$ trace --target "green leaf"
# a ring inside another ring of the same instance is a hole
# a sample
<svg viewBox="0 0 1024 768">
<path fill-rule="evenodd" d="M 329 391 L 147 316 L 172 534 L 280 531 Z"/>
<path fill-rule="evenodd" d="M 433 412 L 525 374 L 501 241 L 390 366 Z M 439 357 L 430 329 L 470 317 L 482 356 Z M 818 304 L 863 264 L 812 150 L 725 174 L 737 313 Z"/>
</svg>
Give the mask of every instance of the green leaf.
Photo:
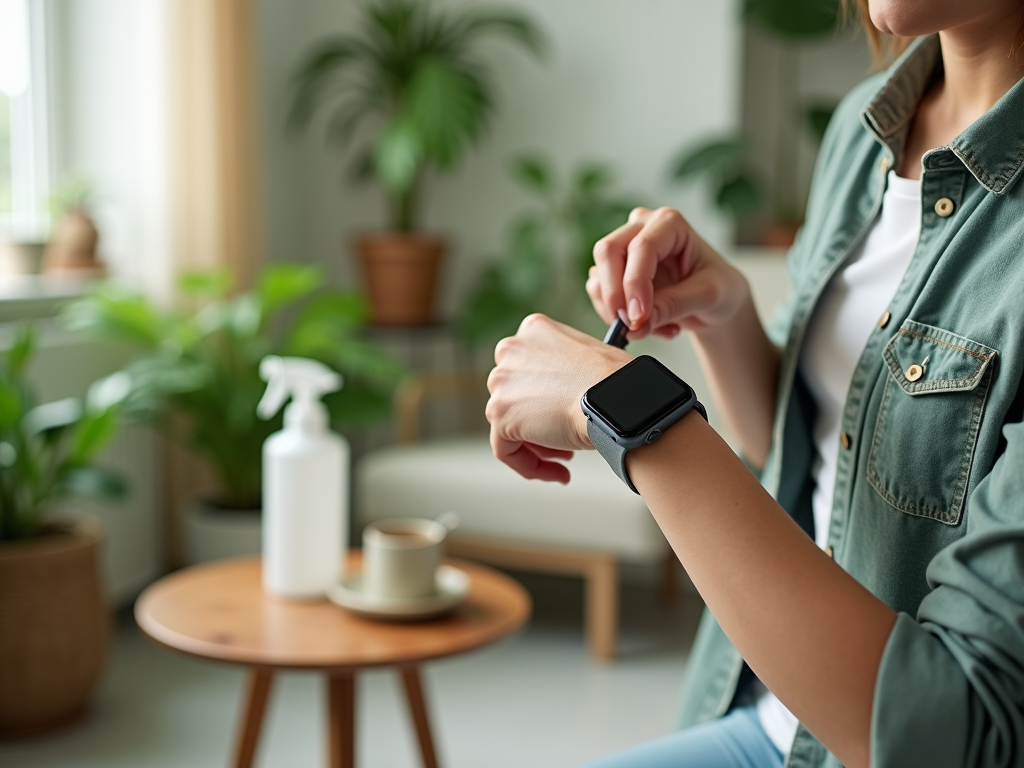
<svg viewBox="0 0 1024 768">
<path fill-rule="evenodd" d="M 539 305 L 519 301 L 507 291 L 496 267 L 492 266 L 483 275 L 464 306 L 456 323 L 457 330 L 466 341 L 472 344 L 487 342 L 492 343 L 498 339 L 515 333 L 523 317 L 539 309 Z"/>
<path fill-rule="evenodd" d="M 685 181 L 706 174 L 722 174 L 741 163 L 747 151 L 745 142 L 737 137 L 709 139 L 683 153 L 675 162 L 672 172 L 672 178 L 676 181 Z"/>
<path fill-rule="evenodd" d="M 63 311 L 62 318 L 65 325 L 72 330 L 84 332 L 106 339 L 127 341 L 145 348 L 152 348 L 158 345 L 166 338 L 169 318 L 158 312 L 144 296 L 139 293 L 110 284 L 98 286 L 91 294 L 80 300 L 72 303 Z"/>
<path fill-rule="evenodd" d="M 807 106 L 805 110 L 805 118 L 807 126 L 812 135 L 819 144 L 823 141 L 826 131 L 836 107 L 835 103 L 827 104 L 815 104 Z"/>
<path fill-rule="evenodd" d="M 75 467 L 65 471 L 59 479 L 56 491 L 58 495 L 116 500 L 123 499 L 127 494 L 127 483 L 120 475 L 110 471 L 96 467 Z"/>
<path fill-rule="evenodd" d="M 35 335 L 31 326 L 24 325 L 17 328 L 7 353 L 7 363 L 11 377 L 17 377 L 23 372 L 34 351 L 35 345 Z"/>
<path fill-rule="evenodd" d="M 743 13 L 746 18 L 758 24 L 770 32 L 783 37 L 795 39 L 810 39 L 836 32 L 839 28 L 840 10 L 840 0 L 744 0 Z"/>
<path fill-rule="evenodd" d="M 23 425 L 26 435 L 32 435 L 43 434 L 68 428 L 78 423 L 82 418 L 83 410 L 79 401 L 74 398 L 67 398 L 34 407 L 25 414 Z"/>
<path fill-rule="evenodd" d="M 613 178 L 613 174 L 608 166 L 601 164 L 592 164 L 581 169 L 577 174 L 574 187 L 577 194 L 582 197 L 591 197 L 609 186 Z"/>
<path fill-rule="evenodd" d="M 373 179 L 376 171 L 375 164 L 375 158 L 373 150 L 369 148 L 356 155 L 348 170 L 348 175 L 351 180 L 358 183 L 363 183 Z"/>
<path fill-rule="evenodd" d="M 518 43 L 538 57 L 542 57 L 547 53 L 548 42 L 540 28 L 524 15 L 509 11 L 482 9 L 468 12 L 464 23 L 467 36 L 485 33 L 496 33 L 507 37 L 511 40 Z"/>
<path fill-rule="evenodd" d="M 259 279 L 256 291 L 264 311 L 268 315 L 287 305 L 309 296 L 323 285 L 324 280 L 322 267 L 314 265 L 305 265 L 282 263 L 276 263 L 265 268 Z"/>
<path fill-rule="evenodd" d="M 379 136 L 375 149 L 375 166 L 378 177 L 387 189 L 396 193 L 404 192 L 412 187 L 423 159 L 423 149 L 420 138 L 414 126 L 408 120 L 398 119 L 389 124 Z"/>
<path fill-rule="evenodd" d="M 86 398 L 86 404 L 89 411 L 98 412 L 108 410 L 123 403 L 132 391 L 132 378 L 126 371 L 118 371 L 94 382 L 89 388 Z"/>
<path fill-rule="evenodd" d="M 71 439 L 71 445 L 68 457 L 68 465 L 79 467 L 87 464 L 99 450 L 103 448 L 113 436 L 117 428 L 118 418 L 116 410 L 111 409 L 94 414 L 88 413 L 83 416 Z"/>
<path fill-rule="evenodd" d="M 490 105 L 485 87 L 478 74 L 463 69 L 453 63 L 438 59 L 430 59 L 420 64 L 408 85 L 406 92 L 408 119 L 425 154 L 441 169 L 453 167 L 461 152 L 480 132 Z"/>
<path fill-rule="evenodd" d="M 526 156 L 515 159 L 511 166 L 513 177 L 529 190 L 543 194 L 548 192 L 552 189 L 553 183 L 552 175 L 549 167 L 542 157 L 531 156 Z"/>
<path fill-rule="evenodd" d="M 738 219 L 746 218 L 754 212 L 760 204 L 762 196 L 760 188 L 754 179 L 748 175 L 740 173 L 725 180 L 716 193 L 715 203 L 722 210 Z"/>
<path fill-rule="evenodd" d="M 545 240 L 547 232 L 544 221 L 533 217 L 525 217 L 514 225 L 511 238 L 512 251 L 509 258 L 501 264 L 500 273 L 505 288 L 510 296 L 520 303 L 536 303 L 544 292 L 550 275 L 549 266 L 553 257 Z"/>
<path fill-rule="evenodd" d="M 182 294 L 194 298 L 221 298 L 225 296 L 233 283 L 233 275 L 228 269 L 220 269 L 209 271 L 189 271 L 178 276 L 178 289 Z"/>
<path fill-rule="evenodd" d="M 368 58 L 366 48 L 357 40 L 350 37 L 339 37 L 323 43 L 302 61 L 294 77 L 296 92 L 288 115 L 288 127 L 292 130 L 300 129 L 309 123 L 326 86 L 358 60 Z"/>
<path fill-rule="evenodd" d="M 23 407 L 20 393 L 14 385 L 6 381 L 0 380 L 0 431 L 14 430 L 22 416 Z"/>
</svg>

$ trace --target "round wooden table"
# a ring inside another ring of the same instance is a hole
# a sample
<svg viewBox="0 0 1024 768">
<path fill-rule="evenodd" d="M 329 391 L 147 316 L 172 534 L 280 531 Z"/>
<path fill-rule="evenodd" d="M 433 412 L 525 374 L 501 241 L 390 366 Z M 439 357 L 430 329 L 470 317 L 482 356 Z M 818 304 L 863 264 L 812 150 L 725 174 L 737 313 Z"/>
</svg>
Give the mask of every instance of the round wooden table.
<svg viewBox="0 0 1024 768">
<path fill-rule="evenodd" d="M 274 673 L 280 669 L 320 671 L 327 677 L 329 762 L 330 768 L 352 768 L 354 761 L 355 674 L 363 667 L 395 666 L 401 674 L 425 768 L 436 768 L 437 761 L 418 669 L 423 661 L 460 654 L 501 639 L 520 628 L 531 614 L 529 595 L 516 581 L 491 569 L 462 561 L 447 561 L 468 573 L 472 584 L 468 600 L 448 616 L 420 622 L 402 623 L 375 621 L 363 618 L 325 600 L 303 602 L 278 600 L 263 593 L 259 558 L 240 558 L 186 568 L 157 581 L 142 593 L 135 605 L 135 617 L 142 631 L 160 645 L 192 656 L 250 667 L 245 707 L 234 751 L 234 766 L 248 768 L 252 764 Z M 360 567 L 359 552 L 349 555 L 349 569 Z"/>
</svg>

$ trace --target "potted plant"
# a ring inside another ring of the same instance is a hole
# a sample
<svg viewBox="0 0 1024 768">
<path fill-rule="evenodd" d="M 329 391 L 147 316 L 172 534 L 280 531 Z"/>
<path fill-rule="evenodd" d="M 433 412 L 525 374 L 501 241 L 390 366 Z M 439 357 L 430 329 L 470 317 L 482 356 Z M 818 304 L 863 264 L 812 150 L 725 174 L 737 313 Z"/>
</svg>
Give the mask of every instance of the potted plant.
<svg viewBox="0 0 1024 768">
<path fill-rule="evenodd" d="M 103 380 L 92 387 L 84 403 L 72 398 L 37 406 L 24 376 L 33 351 L 33 333 L 25 327 L 17 332 L 8 350 L 0 354 L 0 681 L 0 737 L 30 736 L 70 723 L 84 712 L 106 656 L 111 622 L 98 570 L 101 533 L 96 519 L 58 517 L 61 502 L 75 496 L 120 497 L 126 488 L 118 477 L 92 464 L 95 457 L 117 430 L 119 403 L 129 386 L 123 374 Z"/>
<path fill-rule="evenodd" d="M 94 192 L 93 184 L 81 178 L 72 178 L 59 187 L 49 198 L 50 215 L 54 225 L 53 233 L 43 255 L 43 271 L 47 273 L 85 277 L 102 277 L 105 273 L 105 267 L 97 260 L 98 231 L 91 216 L 90 207 Z"/>
<path fill-rule="evenodd" d="M 804 207 L 797 170 L 798 145 L 801 132 L 808 131 L 820 144 L 835 105 L 821 102 L 800 103 L 800 44 L 837 31 L 840 23 L 840 0 L 745 0 L 742 11 L 748 21 L 786 43 L 780 50 L 780 112 L 772 182 L 769 188 L 752 168 L 747 143 L 742 136 L 733 134 L 706 138 L 685 149 L 672 164 L 671 178 L 678 183 L 706 182 L 714 205 L 725 215 L 740 223 L 751 220 L 768 202 L 770 206 L 768 220 L 759 227 L 757 239 L 763 246 L 786 247 L 792 244 Z"/>
<path fill-rule="evenodd" d="M 347 150 L 353 144 L 353 175 L 358 179 L 376 179 L 388 196 L 389 231 L 361 236 L 358 245 L 375 323 L 383 325 L 421 325 L 433 320 L 433 302 L 438 268 L 445 246 L 441 238 L 421 233 L 420 204 L 426 170 L 450 171 L 470 146 L 480 139 L 495 104 L 493 78 L 476 51 L 482 38 L 499 35 L 538 55 L 544 48 L 541 32 L 521 13 L 480 8 L 440 9 L 427 0 L 376 0 L 362 5 L 361 30 L 324 41 L 307 56 L 297 71 L 290 124 L 296 128 L 308 125 L 317 110 L 330 104 L 328 138 Z"/>
<path fill-rule="evenodd" d="M 559 180 L 548 161 L 538 156 L 525 156 L 515 160 L 511 167 L 513 176 L 522 187 L 538 199 L 537 208 L 517 218 L 510 227 L 507 252 L 487 267 L 468 296 L 458 319 L 457 328 L 466 341 L 491 343 L 501 337 L 514 334 L 523 317 L 533 312 L 543 312 L 573 325 L 580 325 L 585 312 L 593 316 L 584 288 L 589 269 L 593 262 L 593 248 L 598 240 L 625 222 L 630 211 L 640 204 L 636 199 L 613 191 L 614 175 L 608 166 L 600 163 L 585 164 L 574 171 L 567 180 Z"/>
<path fill-rule="evenodd" d="M 113 285 L 103 285 L 66 309 L 65 320 L 70 328 L 135 345 L 141 353 L 127 367 L 132 386 L 124 405 L 126 417 L 148 419 L 206 461 L 217 483 L 215 494 L 194 504 L 185 516 L 186 556 L 190 563 L 259 551 L 262 444 L 269 435 L 281 428 L 281 414 L 270 420 L 259 419 L 255 409 L 267 385 L 259 376 L 259 362 L 268 354 L 317 358 L 344 374 L 344 389 L 325 397 L 336 430 L 387 417 L 390 411 L 393 389 L 404 373 L 400 366 L 362 337 L 366 314 L 365 302 L 356 294 L 323 290 L 322 272 L 314 266 L 279 264 L 265 268 L 253 291 L 229 297 L 230 278 L 226 272 L 190 273 L 181 280 L 181 289 L 191 303 L 187 310 L 160 308 L 139 293 Z"/>
</svg>

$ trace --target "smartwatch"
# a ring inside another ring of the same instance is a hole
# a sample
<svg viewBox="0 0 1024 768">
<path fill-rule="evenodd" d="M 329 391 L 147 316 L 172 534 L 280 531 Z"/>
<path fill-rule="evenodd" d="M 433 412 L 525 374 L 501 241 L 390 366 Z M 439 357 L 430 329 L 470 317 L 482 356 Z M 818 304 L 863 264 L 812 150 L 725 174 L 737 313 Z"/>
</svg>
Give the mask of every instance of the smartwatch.
<svg viewBox="0 0 1024 768">
<path fill-rule="evenodd" d="M 588 433 L 596 449 L 633 493 L 638 493 L 626 470 L 626 454 L 629 450 L 658 441 L 664 431 L 694 409 L 707 421 L 706 411 L 691 387 L 653 357 L 641 355 L 586 391 L 581 400 L 581 407 L 587 418 Z"/>
</svg>

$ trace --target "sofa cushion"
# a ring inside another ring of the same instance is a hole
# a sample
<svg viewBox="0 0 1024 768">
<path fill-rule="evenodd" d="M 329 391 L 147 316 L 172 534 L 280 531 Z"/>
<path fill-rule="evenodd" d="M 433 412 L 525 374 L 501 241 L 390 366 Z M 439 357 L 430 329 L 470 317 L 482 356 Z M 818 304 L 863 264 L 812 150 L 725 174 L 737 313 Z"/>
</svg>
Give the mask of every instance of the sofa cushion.
<svg viewBox="0 0 1024 768">
<path fill-rule="evenodd" d="M 568 486 L 540 481 L 527 481 L 494 458 L 486 437 L 461 439 L 392 447 L 372 452 L 358 463 L 356 475 L 356 508 L 359 524 L 389 517 L 434 517 L 450 509 L 461 517 L 459 533 L 514 542 L 610 552 L 623 560 L 649 562 L 663 558 L 669 547 L 641 498 L 628 490 L 595 451 L 580 451 L 569 463 L 572 479 Z"/>
</svg>

